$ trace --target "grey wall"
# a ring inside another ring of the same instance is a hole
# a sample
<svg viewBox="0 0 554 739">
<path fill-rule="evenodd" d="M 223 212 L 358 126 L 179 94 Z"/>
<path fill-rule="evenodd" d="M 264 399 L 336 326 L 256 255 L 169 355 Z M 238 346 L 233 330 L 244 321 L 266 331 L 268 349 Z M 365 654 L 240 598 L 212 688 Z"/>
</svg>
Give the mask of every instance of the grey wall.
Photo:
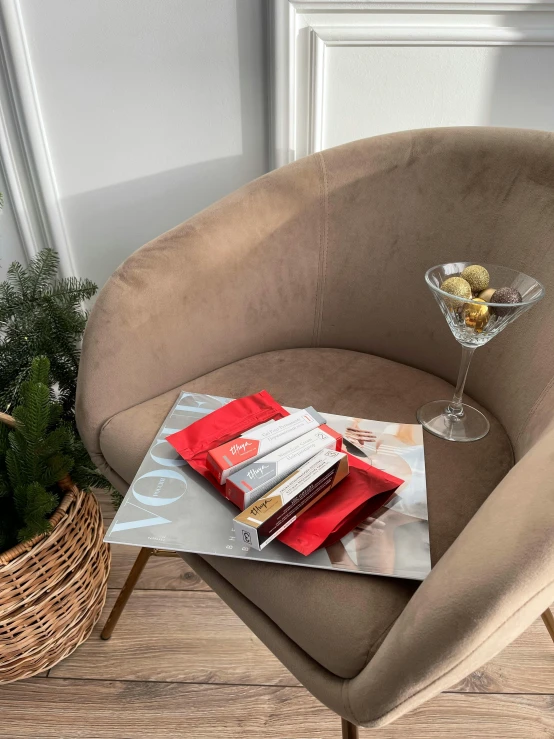
<svg viewBox="0 0 554 739">
<path fill-rule="evenodd" d="M 174 226 L 241 185 L 268 171 L 268 147 L 266 97 L 266 34 L 263 0 L 50 0 L 21 0 L 22 15 L 36 90 L 69 241 L 78 275 L 91 277 L 101 285 L 122 260 L 142 244 Z"/>
</svg>

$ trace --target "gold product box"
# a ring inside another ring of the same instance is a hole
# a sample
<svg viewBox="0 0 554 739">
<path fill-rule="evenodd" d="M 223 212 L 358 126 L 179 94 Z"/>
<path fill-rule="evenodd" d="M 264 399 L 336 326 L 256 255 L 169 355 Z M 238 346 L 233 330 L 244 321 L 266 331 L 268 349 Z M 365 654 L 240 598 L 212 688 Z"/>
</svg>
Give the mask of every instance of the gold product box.
<svg viewBox="0 0 554 739">
<path fill-rule="evenodd" d="M 234 527 L 238 541 L 254 549 L 261 550 L 276 537 L 310 506 L 314 504 L 347 476 L 349 469 L 347 455 L 343 452 L 327 449 L 318 454 L 246 509 L 234 519 Z"/>
</svg>

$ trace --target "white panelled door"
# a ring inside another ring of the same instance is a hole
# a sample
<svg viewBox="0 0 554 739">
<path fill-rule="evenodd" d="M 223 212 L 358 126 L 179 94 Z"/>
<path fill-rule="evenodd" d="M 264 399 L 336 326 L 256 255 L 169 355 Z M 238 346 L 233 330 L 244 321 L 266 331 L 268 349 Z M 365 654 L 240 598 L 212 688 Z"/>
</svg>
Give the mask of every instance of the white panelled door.
<svg viewBox="0 0 554 739">
<path fill-rule="evenodd" d="M 554 4 L 499 0 L 453 1 L 424 0 L 376 2 L 348 0 L 274 0 L 272 20 L 272 66 L 273 166 L 280 166 L 312 152 L 368 136 L 408 129 L 441 126 L 486 125 L 554 130 Z"/>
</svg>

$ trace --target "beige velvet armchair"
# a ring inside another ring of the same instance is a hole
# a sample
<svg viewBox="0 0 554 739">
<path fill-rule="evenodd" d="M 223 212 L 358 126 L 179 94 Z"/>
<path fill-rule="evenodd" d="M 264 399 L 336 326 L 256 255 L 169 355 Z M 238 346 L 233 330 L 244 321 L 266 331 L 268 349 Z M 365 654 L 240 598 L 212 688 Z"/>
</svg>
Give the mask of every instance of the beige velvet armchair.
<svg viewBox="0 0 554 739">
<path fill-rule="evenodd" d="M 186 554 L 182 556 L 317 698 L 343 717 L 343 736 L 356 736 L 356 725 L 376 727 L 386 724 L 468 675 L 506 646 L 543 613 L 554 637 L 549 607 L 554 595 L 554 134 L 505 129 L 453 128 L 399 133 L 355 142 L 302 159 L 260 178 L 138 250 L 112 276 L 96 302 L 85 334 L 78 386 L 77 413 L 80 432 L 97 465 L 124 494 L 161 423 L 181 389 L 237 397 L 265 388 L 284 404 L 376 419 L 412 423 L 422 402 L 450 396 L 460 351 L 423 280 L 425 269 L 440 262 L 464 260 L 502 264 L 536 275 L 547 287 L 544 301 L 476 354 L 466 392 L 491 421 L 490 435 L 473 444 L 455 444 L 425 435 L 432 569 L 424 583 Z"/>
</svg>

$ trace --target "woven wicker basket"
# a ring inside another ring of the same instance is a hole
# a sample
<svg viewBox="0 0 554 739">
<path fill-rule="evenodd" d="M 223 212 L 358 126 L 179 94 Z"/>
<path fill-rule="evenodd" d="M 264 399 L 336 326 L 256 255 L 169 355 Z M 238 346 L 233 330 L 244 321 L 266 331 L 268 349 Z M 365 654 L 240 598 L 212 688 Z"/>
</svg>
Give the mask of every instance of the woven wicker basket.
<svg viewBox="0 0 554 739">
<path fill-rule="evenodd" d="M 78 490 L 68 478 L 59 484 L 65 495 L 50 520 L 53 527 L 49 533 L 18 545 L 0 555 L 0 684 L 30 677 L 48 669 L 67 656 L 88 637 L 99 617 L 105 602 L 110 562 L 109 546 L 103 543 L 103 522 L 98 502 L 94 496 Z M 11 424 L 11 418 L 0 413 L 0 421 Z"/>
</svg>

